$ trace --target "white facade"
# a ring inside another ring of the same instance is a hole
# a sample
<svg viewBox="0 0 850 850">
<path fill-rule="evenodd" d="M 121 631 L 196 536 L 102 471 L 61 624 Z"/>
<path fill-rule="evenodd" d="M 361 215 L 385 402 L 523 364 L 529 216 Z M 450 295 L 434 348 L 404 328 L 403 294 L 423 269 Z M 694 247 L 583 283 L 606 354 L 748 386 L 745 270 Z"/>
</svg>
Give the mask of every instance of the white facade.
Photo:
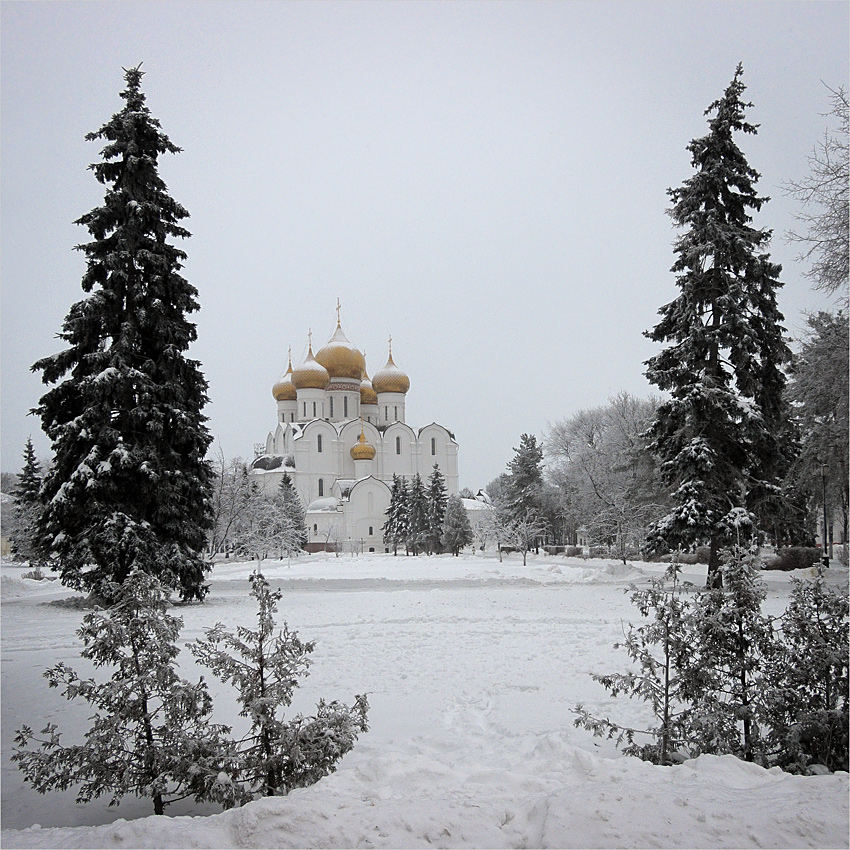
<svg viewBox="0 0 850 850">
<path fill-rule="evenodd" d="M 255 457 L 250 474 L 271 494 L 277 488 L 284 473 L 289 475 L 306 509 L 309 550 L 350 548 L 359 551 L 385 551 L 382 534 L 393 475 L 411 479 L 417 472 L 425 482 L 436 464 L 440 469 L 449 495 L 458 493 L 458 445 L 449 429 L 435 422 L 415 430 L 405 422 L 405 402 L 410 380 L 393 362 L 391 344 L 387 364 L 369 380 L 363 355 L 345 338 L 338 317 L 337 328 L 329 343 L 313 356 L 311 340 L 306 360 L 293 371 L 291 361 L 285 374 L 272 388 L 277 405 L 277 427 L 268 434 L 264 453 Z"/>
</svg>

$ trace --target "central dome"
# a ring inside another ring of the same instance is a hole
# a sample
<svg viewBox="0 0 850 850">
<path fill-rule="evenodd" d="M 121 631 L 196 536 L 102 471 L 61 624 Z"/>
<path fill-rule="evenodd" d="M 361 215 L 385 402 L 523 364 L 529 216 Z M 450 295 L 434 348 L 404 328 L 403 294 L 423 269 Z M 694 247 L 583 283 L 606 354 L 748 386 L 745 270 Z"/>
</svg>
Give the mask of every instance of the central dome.
<svg viewBox="0 0 850 850">
<path fill-rule="evenodd" d="M 351 457 L 355 460 L 373 460 L 376 454 L 376 450 L 367 440 L 361 426 L 361 433 L 358 442 L 351 448 L 350 453 Z"/>
<path fill-rule="evenodd" d="M 363 355 L 346 337 L 338 320 L 336 330 L 329 342 L 315 354 L 315 358 L 328 372 L 330 378 L 350 379 L 361 382 L 365 367 L 365 359 Z"/>
</svg>

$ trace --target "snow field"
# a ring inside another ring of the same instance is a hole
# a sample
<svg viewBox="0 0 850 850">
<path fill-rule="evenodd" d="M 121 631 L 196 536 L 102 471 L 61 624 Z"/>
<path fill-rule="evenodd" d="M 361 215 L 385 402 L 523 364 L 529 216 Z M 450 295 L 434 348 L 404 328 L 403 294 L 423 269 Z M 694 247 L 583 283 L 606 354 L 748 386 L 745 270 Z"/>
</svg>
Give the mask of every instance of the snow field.
<svg viewBox="0 0 850 850">
<path fill-rule="evenodd" d="M 67 703 L 40 678 L 43 668 L 61 659 L 84 671 L 74 631 L 84 612 L 49 602 L 73 595 L 52 583 L 21 580 L 15 567 L 3 569 L 3 845 L 7 847 L 669 847 L 846 847 L 848 830 L 847 775 L 797 777 L 747 764 L 732 757 L 703 757 L 674 768 L 662 768 L 618 755 L 612 744 L 573 727 L 570 709 L 582 701 L 595 713 L 640 726 L 651 719 L 644 704 L 610 697 L 588 674 L 624 669 L 625 654 L 611 647 L 637 613 L 622 589 L 663 567 L 537 556 L 524 568 L 517 554 L 500 563 L 493 557 L 319 556 L 262 564 L 272 586 L 284 589 L 279 616 L 305 640 L 317 640 L 310 677 L 304 679 L 289 713 L 312 712 L 319 697 L 350 702 L 355 693 L 369 692 L 370 726 L 335 773 L 314 786 L 223 813 L 187 802 L 166 811 L 177 816 L 153 817 L 149 802 L 126 799 L 114 810 L 103 800 L 77 807 L 71 793 L 40 796 L 24 786 L 9 759 L 13 730 L 26 722 L 38 729 L 50 718 L 74 741 L 85 726 L 86 707 Z M 207 603 L 178 609 L 185 622 L 180 643 L 190 642 L 216 621 L 251 624 L 255 615 L 247 579 L 255 564 L 224 564 L 216 566 Z M 216 700 L 216 719 L 241 728 L 231 690 L 204 672 Z M 787 597 L 788 575 L 769 573 L 767 611 L 779 614 Z M 200 675 L 188 651 L 179 656 L 188 679 Z"/>
</svg>

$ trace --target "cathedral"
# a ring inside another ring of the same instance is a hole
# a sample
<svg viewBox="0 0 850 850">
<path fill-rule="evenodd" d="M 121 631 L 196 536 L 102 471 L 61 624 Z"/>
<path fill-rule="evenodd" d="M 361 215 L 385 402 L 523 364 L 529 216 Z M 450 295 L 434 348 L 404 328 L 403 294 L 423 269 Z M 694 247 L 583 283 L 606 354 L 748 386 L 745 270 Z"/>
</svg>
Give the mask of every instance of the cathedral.
<svg viewBox="0 0 850 850">
<path fill-rule="evenodd" d="M 436 463 L 444 477 L 448 495 L 458 493 L 458 446 L 451 431 L 435 422 L 415 430 L 405 420 L 405 400 L 411 384 L 407 374 L 394 363 L 390 337 L 387 363 L 369 379 L 364 355 L 344 335 L 337 306 L 336 330 L 326 345 L 314 353 L 310 334 L 306 360 L 293 369 L 290 350 L 288 367 L 271 389 L 277 408 L 277 425 L 252 463 L 251 474 L 267 493 L 273 493 L 285 473 L 289 475 L 305 507 L 309 550 L 385 551 L 382 532 L 393 475 L 411 479 L 417 472 L 426 483 Z"/>
</svg>

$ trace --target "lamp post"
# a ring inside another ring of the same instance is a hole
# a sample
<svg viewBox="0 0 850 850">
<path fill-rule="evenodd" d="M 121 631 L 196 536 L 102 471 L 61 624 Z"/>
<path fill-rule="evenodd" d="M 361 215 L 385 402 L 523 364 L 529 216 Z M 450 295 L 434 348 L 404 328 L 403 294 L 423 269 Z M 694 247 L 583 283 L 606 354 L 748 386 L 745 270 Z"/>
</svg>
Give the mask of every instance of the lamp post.
<svg viewBox="0 0 850 850">
<path fill-rule="evenodd" d="M 829 537 L 827 501 L 827 472 L 828 468 L 826 463 L 821 464 L 822 486 L 823 517 L 822 536 L 822 546 L 823 544 L 822 556 L 823 566 L 828 569 L 830 560 Z"/>
</svg>

